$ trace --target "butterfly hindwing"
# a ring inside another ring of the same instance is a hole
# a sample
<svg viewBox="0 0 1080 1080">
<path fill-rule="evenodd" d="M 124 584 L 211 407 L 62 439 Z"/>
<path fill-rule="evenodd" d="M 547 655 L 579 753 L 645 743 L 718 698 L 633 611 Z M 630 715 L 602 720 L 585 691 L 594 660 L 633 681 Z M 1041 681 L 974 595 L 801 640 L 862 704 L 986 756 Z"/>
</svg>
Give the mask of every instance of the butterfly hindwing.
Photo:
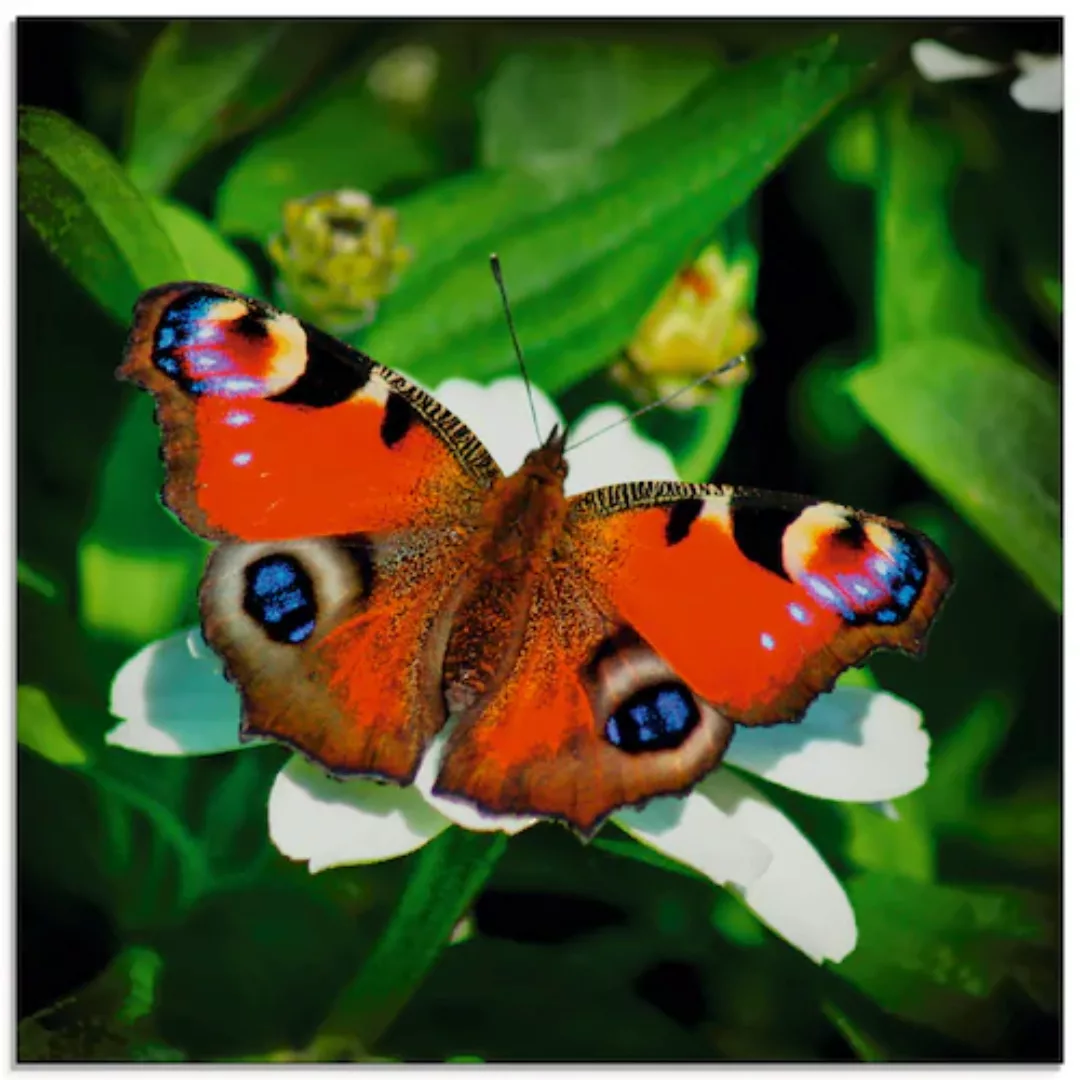
<svg viewBox="0 0 1080 1080">
<path fill-rule="evenodd" d="M 598 489 L 571 500 L 569 531 L 575 556 L 600 604 L 626 621 L 701 695 L 737 723 L 762 724 L 798 718 L 816 695 L 830 688 L 840 673 L 882 647 L 919 653 L 932 620 L 951 583 L 945 557 L 927 537 L 899 523 L 834 504 L 752 490 L 663 482 Z"/>
<path fill-rule="evenodd" d="M 441 662 L 448 629 L 448 595 L 460 570 L 451 537 L 435 531 L 383 540 L 356 535 L 344 538 L 220 545 L 211 557 L 200 593 L 204 633 L 240 690 L 243 702 L 242 737 L 269 737 L 287 744 L 339 775 L 371 775 L 405 784 L 414 778 L 423 752 L 447 718 L 441 691 Z"/>
<path fill-rule="evenodd" d="M 150 291 L 138 303 L 121 375 L 154 392 L 163 433 L 163 454 L 168 470 L 163 499 L 188 527 L 206 538 L 257 541 L 416 529 L 454 519 L 500 475 L 489 454 L 461 422 L 410 381 L 316 329 L 265 304 L 217 286 L 181 282 Z"/>
<path fill-rule="evenodd" d="M 682 792 L 719 761 L 734 729 L 731 723 L 697 694 L 631 628 L 605 617 L 590 599 L 585 581 L 573 564 L 555 568 L 534 600 L 528 630 L 515 664 L 492 697 L 461 718 L 445 749 L 435 791 L 467 800 L 493 813 L 540 814 L 561 820 L 588 837 L 614 809 L 658 795 Z"/>
</svg>

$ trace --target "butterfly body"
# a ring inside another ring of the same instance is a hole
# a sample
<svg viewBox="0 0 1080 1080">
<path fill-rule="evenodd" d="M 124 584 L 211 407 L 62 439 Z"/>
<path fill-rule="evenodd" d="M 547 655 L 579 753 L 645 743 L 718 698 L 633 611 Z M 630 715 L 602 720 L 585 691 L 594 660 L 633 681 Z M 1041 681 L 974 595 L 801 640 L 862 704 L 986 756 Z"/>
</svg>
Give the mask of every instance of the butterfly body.
<svg viewBox="0 0 1080 1080">
<path fill-rule="evenodd" d="M 216 286 L 183 282 L 151 291 L 138 304 L 122 375 L 155 393 L 164 442 L 165 502 L 189 528 L 216 542 L 200 591 L 203 631 L 243 696 L 242 735 L 284 741 L 338 776 L 364 775 L 410 784 L 425 753 L 440 754 L 435 790 L 490 812 L 550 816 L 588 837 L 617 808 L 685 790 L 720 762 L 736 725 L 793 721 L 846 668 L 885 646 L 916 653 L 949 586 L 948 564 L 928 539 L 896 522 L 812 499 L 672 481 L 630 483 L 568 496 L 565 434 L 556 431 L 507 477 L 465 425 L 407 379 L 288 315 Z"/>
</svg>

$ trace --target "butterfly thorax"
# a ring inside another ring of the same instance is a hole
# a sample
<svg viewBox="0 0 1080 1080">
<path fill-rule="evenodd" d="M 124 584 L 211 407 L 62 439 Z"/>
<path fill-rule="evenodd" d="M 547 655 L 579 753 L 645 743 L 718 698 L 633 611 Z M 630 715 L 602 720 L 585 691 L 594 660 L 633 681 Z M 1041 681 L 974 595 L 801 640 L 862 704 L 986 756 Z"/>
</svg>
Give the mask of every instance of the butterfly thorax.
<svg viewBox="0 0 1080 1080">
<path fill-rule="evenodd" d="M 549 567 L 564 529 L 568 504 L 563 489 L 567 469 L 561 442 L 554 439 L 530 454 L 516 474 L 497 480 L 486 497 L 473 545 L 475 554 L 467 563 L 477 569 L 462 581 L 443 664 L 443 685 L 450 712 L 459 713 L 474 707 L 502 682 L 520 652 L 536 591 Z"/>
</svg>

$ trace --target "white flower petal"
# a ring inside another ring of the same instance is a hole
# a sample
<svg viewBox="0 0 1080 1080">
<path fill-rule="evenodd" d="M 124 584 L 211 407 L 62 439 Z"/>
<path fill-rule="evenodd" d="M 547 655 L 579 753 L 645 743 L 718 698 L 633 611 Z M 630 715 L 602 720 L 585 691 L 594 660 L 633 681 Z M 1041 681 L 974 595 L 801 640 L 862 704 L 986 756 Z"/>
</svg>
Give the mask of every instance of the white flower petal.
<svg viewBox="0 0 1080 1080">
<path fill-rule="evenodd" d="M 536 823 L 537 818 L 528 816 L 486 814 L 471 804 L 436 794 L 432 791 L 442 754 L 442 749 L 449 734 L 449 728 L 445 728 L 436 738 L 426 752 L 414 783 L 416 788 L 431 806 L 452 822 L 471 831 L 500 831 L 513 835 Z"/>
<path fill-rule="evenodd" d="M 145 647 L 122 666 L 114 678 L 110 694 L 110 711 L 124 721 L 106 734 L 106 742 L 142 752 L 163 755 L 212 754 L 240 749 L 244 745 L 239 741 L 240 701 L 237 691 L 223 676 L 221 661 L 203 644 L 192 644 L 196 638 L 201 642 L 201 632 L 197 630 L 181 632 Z"/>
<path fill-rule="evenodd" d="M 640 435 L 630 422 L 619 423 L 629 415 L 623 407 L 612 403 L 592 409 L 582 416 L 569 432 L 568 445 L 573 448 L 566 455 L 570 467 L 566 488 L 569 495 L 608 485 L 640 480 L 679 479 L 673 460 L 662 446 Z M 616 423 L 620 425 L 579 447 L 575 445 Z"/>
<path fill-rule="evenodd" d="M 1063 107 L 1063 59 L 1061 55 L 1042 55 L 1023 52 L 1017 52 L 1014 59 L 1022 74 L 1010 86 L 1010 95 L 1018 106 L 1030 111 L 1061 112 Z"/>
<path fill-rule="evenodd" d="M 962 53 L 934 40 L 925 39 L 915 42 L 911 47 L 911 58 L 914 65 L 923 77 L 931 82 L 939 82 L 970 78 L 987 77 L 1005 69 L 1003 64 L 981 57 Z"/>
<path fill-rule="evenodd" d="M 800 723 L 755 727 L 738 726 L 724 760 L 773 782 L 810 795 L 841 801 L 874 802 L 900 797 L 922 786 L 928 777 L 929 736 L 921 726 L 922 715 L 913 705 L 890 694 L 861 687 L 844 686 L 816 699 Z"/>
<path fill-rule="evenodd" d="M 715 805 L 734 825 L 767 846 L 773 857 L 765 871 L 747 887 L 736 885 L 732 887 L 767 925 L 820 964 L 825 958 L 838 963 L 854 949 L 858 937 L 854 914 L 844 889 L 814 847 L 780 810 L 729 770 L 720 769 L 701 782 L 696 790 Z"/>
<path fill-rule="evenodd" d="M 693 867 L 719 884 L 749 885 L 766 871 L 772 857 L 768 847 L 736 824 L 730 815 L 696 789 L 685 797 L 661 797 L 652 800 L 641 809 L 625 808 L 611 816 L 614 822 L 641 842 L 674 859 Z"/>
<path fill-rule="evenodd" d="M 499 379 L 485 387 L 463 379 L 451 379 L 439 384 L 433 395 L 469 427 L 484 445 L 503 471 L 509 475 L 519 468 L 527 454 L 539 446 L 524 381 L 516 376 Z M 552 402 L 541 390 L 533 386 L 533 401 L 542 440 L 557 425 L 561 427 L 564 421 Z"/>
<path fill-rule="evenodd" d="M 335 866 L 375 862 L 394 858 L 414 851 L 447 828 L 450 822 L 430 806 L 416 789 L 360 779 L 339 781 L 327 775 L 323 770 L 297 755 L 277 775 L 269 797 L 268 818 L 270 838 L 281 852 L 291 859 L 307 861 L 312 873 Z"/>
</svg>

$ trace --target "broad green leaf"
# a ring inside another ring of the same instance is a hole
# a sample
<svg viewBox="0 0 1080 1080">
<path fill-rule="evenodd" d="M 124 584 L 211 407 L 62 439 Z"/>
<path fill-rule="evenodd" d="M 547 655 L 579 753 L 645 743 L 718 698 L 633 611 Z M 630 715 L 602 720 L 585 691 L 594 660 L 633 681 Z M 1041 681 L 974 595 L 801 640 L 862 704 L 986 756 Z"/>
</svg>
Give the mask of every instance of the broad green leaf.
<svg viewBox="0 0 1080 1080">
<path fill-rule="evenodd" d="M 350 29 L 327 21 L 225 20 L 180 20 L 170 23 L 155 41 L 135 92 L 126 164 L 132 180 L 145 191 L 159 193 L 168 190 L 186 166 L 214 146 L 264 121 L 298 92 L 351 35 Z"/>
<path fill-rule="evenodd" d="M 195 616 L 195 593 L 207 546 L 182 527 L 161 505 L 158 493 L 164 478 L 159 454 L 160 434 L 153 418 L 153 403 L 148 394 L 132 397 L 103 465 L 93 517 L 79 541 L 80 607 L 85 626 L 96 634 L 135 644 L 166 634 Z"/>
<path fill-rule="evenodd" d="M 960 253 L 954 233 L 953 204 L 958 178 L 964 162 L 963 132 L 947 118 L 927 116 L 929 105 L 915 113 L 915 95 L 907 85 L 886 95 L 879 112 L 879 168 L 877 268 L 877 337 L 879 350 L 887 350 L 904 342 L 934 336 L 962 337 L 991 348 L 999 343 L 1000 332 L 986 305 L 982 269 L 978 263 Z"/>
<path fill-rule="evenodd" d="M 543 44 L 509 54 L 501 62 L 480 104 L 480 161 L 485 167 L 496 168 L 550 164 L 569 154 L 587 153 L 615 143 L 629 132 L 662 116 L 715 71 L 716 58 L 703 51 L 570 39 Z"/>
<path fill-rule="evenodd" d="M 1000 890 L 949 887 L 868 872 L 846 883 L 858 919 L 860 938 L 858 948 L 835 970 L 891 1012 L 983 1043 L 993 1041 L 992 1018 L 1001 1008 L 996 992 L 1008 979 L 1054 977 L 1057 934 L 1053 914 L 1038 896 L 1018 889 Z"/>
<path fill-rule="evenodd" d="M 390 182 L 421 178 L 433 168 L 432 156 L 422 142 L 378 102 L 365 85 L 366 67 L 358 64 L 272 129 L 258 138 L 233 166 L 219 189 L 215 215 L 218 227 L 225 233 L 252 236 L 263 241 L 280 228 L 283 204 L 290 199 L 341 188 L 359 189 L 374 194 Z"/>
<path fill-rule="evenodd" d="M 90 760 L 85 750 L 71 734 L 43 691 L 35 687 L 19 686 L 17 693 L 17 726 L 18 742 L 56 764 L 64 766 L 84 766 Z"/>
<path fill-rule="evenodd" d="M 156 40 L 135 93 L 126 166 L 133 181 L 143 190 L 154 193 L 166 190 L 182 167 L 213 141 L 213 124 L 220 113 L 240 90 L 285 29 L 284 23 L 232 20 L 180 21 L 171 22 Z"/>
<path fill-rule="evenodd" d="M 95 299 L 120 321 L 127 322 L 137 296 L 146 288 L 183 277 L 183 264 L 148 204 L 101 142 L 64 117 L 44 109 L 24 108 L 19 113 L 19 207 L 51 252 Z"/>
<path fill-rule="evenodd" d="M 251 295 L 259 293 L 259 284 L 251 264 L 211 224 L 184 204 L 167 200 L 154 200 L 153 208 L 163 228 L 183 260 L 188 278 L 223 285 Z"/>
<path fill-rule="evenodd" d="M 875 361 L 855 368 L 848 383 L 856 402 L 879 432 L 1032 581 L 1049 603 L 1060 611 L 1062 582 L 1061 443 L 1059 392 L 1050 382 L 1001 353 L 960 339 L 940 337 L 912 341 L 888 350 Z"/>
<path fill-rule="evenodd" d="M 522 342 L 535 379 L 547 390 L 560 390 L 604 363 L 625 342 L 661 288 L 829 110 L 855 88 L 899 41 L 895 34 L 868 34 L 863 28 L 823 35 L 806 47 L 752 62 L 716 75 L 679 108 L 567 172 L 546 169 L 543 176 L 483 175 L 448 182 L 445 203 L 438 184 L 400 206 L 403 236 L 416 252 L 416 261 L 364 340 L 364 348 L 383 362 L 405 368 L 432 383 L 454 374 L 483 379 L 507 370 L 513 363 L 497 295 L 489 280 L 488 253 L 499 250 Z"/>
</svg>

